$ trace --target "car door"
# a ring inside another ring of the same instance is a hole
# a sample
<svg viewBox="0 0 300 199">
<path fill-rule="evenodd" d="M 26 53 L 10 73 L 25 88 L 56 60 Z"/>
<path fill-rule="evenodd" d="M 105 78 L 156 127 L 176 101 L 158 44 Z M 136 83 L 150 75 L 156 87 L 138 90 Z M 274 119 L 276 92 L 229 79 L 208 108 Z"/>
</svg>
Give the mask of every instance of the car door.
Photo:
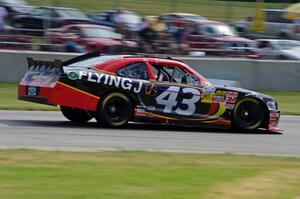
<svg viewBox="0 0 300 199">
<path fill-rule="evenodd" d="M 201 88 L 194 85 L 196 81 L 192 82 L 191 79 L 193 76 L 181 69 L 180 67 L 168 65 L 156 65 L 152 64 L 152 70 L 155 76 L 155 81 L 152 86 L 155 88 L 155 93 L 148 97 L 146 102 L 148 106 L 152 107 L 151 113 L 155 114 L 158 117 L 165 118 L 172 121 L 174 123 L 178 123 L 185 122 L 193 118 L 200 117 L 199 112 L 200 114 L 199 107 L 201 96 Z"/>
</svg>

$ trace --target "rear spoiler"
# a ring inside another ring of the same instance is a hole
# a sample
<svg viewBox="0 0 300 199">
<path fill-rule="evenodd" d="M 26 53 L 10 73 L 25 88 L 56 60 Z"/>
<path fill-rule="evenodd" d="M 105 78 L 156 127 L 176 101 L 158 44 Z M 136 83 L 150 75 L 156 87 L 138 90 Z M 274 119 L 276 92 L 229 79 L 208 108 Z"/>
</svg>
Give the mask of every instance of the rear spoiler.
<svg viewBox="0 0 300 199">
<path fill-rule="evenodd" d="M 87 53 L 73 58 L 64 62 L 63 63 L 64 66 L 67 66 L 77 62 L 86 60 L 92 58 L 101 56 L 101 53 L 99 51 L 95 51 L 93 52 Z"/>
<path fill-rule="evenodd" d="M 62 61 L 57 59 L 53 61 L 47 61 L 35 60 L 31 57 L 27 57 L 27 60 L 28 66 L 27 70 L 32 71 L 49 72 L 63 72 L 63 63 Z"/>
</svg>

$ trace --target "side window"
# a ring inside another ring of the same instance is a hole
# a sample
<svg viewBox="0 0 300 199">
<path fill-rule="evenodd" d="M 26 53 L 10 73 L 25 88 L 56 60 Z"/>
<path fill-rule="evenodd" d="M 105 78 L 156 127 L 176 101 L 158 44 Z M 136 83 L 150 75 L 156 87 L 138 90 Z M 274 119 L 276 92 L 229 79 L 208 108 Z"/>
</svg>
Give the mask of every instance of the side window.
<svg viewBox="0 0 300 199">
<path fill-rule="evenodd" d="M 41 8 L 35 8 L 37 9 L 32 9 L 31 14 L 31 15 L 40 16 L 44 15 L 45 14 L 45 10 Z"/>
<path fill-rule="evenodd" d="M 116 71 L 116 73 L 118 76 L 125 77 L 140 79 L 147 80 L 149 79 L 148 76 L 145 64 L 144 62 L 137 62 L 128 65 Z"/>
<path fill-rule="evenodd" d="M 152 70 L 156 78 L 156 81 L 161 82 L 168 82 L 172 83 L 185 84 L 197 86 L 200 85 L 200 81 L 195 77 L 184 71 L 178 67 L 170 66 L 159 66 L 153 65 L 152 68 Z"/>
</svg>

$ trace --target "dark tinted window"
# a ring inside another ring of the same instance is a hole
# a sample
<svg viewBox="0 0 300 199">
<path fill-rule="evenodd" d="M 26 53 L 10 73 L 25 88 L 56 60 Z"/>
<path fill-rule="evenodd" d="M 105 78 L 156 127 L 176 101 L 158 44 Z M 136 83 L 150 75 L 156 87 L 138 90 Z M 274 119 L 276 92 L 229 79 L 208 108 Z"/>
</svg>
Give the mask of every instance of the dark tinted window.
<svg viewBox="0 0 300 199">
<path fill-rule="evenodd" d="M 126 66 L 120 69 L 116 72 L 117 75 L 122 77 L 126 77 L 139 79 L 148 80 L 148 77 L 146 68 L 145 63 L 141 62 L 136 62 L 138 63 L 133 63 Z"/>
</svg>

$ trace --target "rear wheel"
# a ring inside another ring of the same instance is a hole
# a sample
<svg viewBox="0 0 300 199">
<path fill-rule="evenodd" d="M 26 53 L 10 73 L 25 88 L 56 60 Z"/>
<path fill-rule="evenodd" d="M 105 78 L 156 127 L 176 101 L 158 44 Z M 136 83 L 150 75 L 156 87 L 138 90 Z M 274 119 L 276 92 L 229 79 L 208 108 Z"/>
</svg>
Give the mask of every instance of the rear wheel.
<svg viewBox="0 0 300 199">
<path fill-rule="evenodd" d="M 61 111 L 64 116 L 69 120 L 73 122 L 80 123 L 84 123 L 92 119 L 92 116 L 85 110 L 70 107 L 62 106 L 61 107 Z"/>
<path fill-rule="evenodd" d="M 98 109 L 95 117 L 98 122 L 108 127 L 121 127 L 126 125 L 131 118 L 133 112 L 132 109 L 132 104 L 129 98 L 125 95 L 121 93 L 112 93 L 103 98 L 98 107 Z"/>
<path fill-rule="evenodd" d="M 250 131 L 255 130 L 259 128 L 263 125 L 266 115 L 265 114 L 264 108 L 258 100 L 251 98 L 245 98 L 238 102 L 235 107 L 233 111 L 233 127 L 236 129 Z"/>
</svg>

